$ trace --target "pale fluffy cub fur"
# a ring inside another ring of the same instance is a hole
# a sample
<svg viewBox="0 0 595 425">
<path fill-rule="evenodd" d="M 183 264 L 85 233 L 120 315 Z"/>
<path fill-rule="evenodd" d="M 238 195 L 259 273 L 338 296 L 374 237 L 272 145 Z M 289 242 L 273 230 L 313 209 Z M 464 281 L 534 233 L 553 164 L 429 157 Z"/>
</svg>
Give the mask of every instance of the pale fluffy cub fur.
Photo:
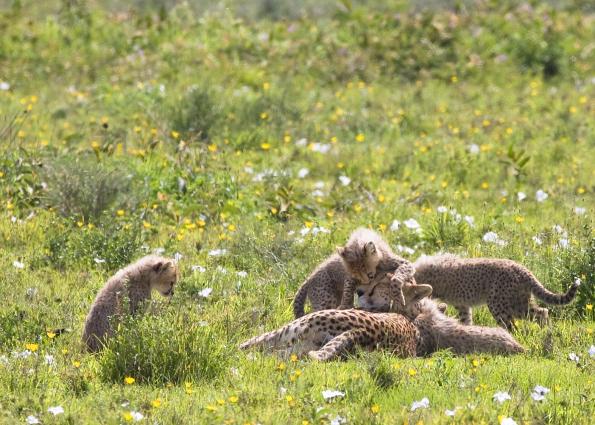
<svg viewBox="0 0 595 425">
<path fill-rule="evenodd" d="M 363 308 L 371 308 L 403 314 L 412 321 L 421 334 L 417 348 L 418 355 L 427 355 L 442 349 L 450 349 L 456 354 L 483 353 L 515 354 L 524 352 L 523 347 L 504 329 L 496 327 L 486 327 L 460 324 L 457 320 L 444 315 L 439 306 L 433 300 L 426 298 L 432 294 L 432 287 L 428 285 L 405 284 L 402 289 L 405 300 L 405 305 L 398 301 L 390 302 L 388 295 L 388 286 L 386 282 L 378 284 L 372 294 L 364 294 L 359 301 Z"/>
<path fill-rule="evenodd" d="M 559 305 L 571 303 L 577 291 L 578 284 L 574 283 L 565 294 L 555 294 L 545 288 L 527 268 L 511 260 L 486 258 L 465 259 L 449 254 L 422 257 L 414 263 L 415 271 L 415 279 L 418 284 L 427 284 L 433 287 L 433 296 L 454 306 L 458 310 L 461 323 L 472 324 L 471 307 L 486 303 L 498 324 L 510 330 L 513 326 L 513 319 L 530 317 L 543 324 L 548 321 L 548 309 L 537 306 L 531 298 L 531 293 L 545 303 Z"/>
<path fill-rule="evenodd" d="M 342 310 L 333 309 L 314 312 L 308 314 L 274 331 L 250 339 L 240 345 L 241 350 L 256 347 L 267 351 L 284 350 L 300 355 L 307 353 L 311 358 L 321 361 L 326 361 L 340 358 L 353 353 L 357 347 L 370 351 L 378 349 L 385 349 L 397 355 L 404 357 L 411 357 L 416 355 L 416 349 L 419 333 L 413 324 L 403 315 L 391 313 L 372 313 L 356 309 Z"/>
<path fill-rule="evenodd" d="M 179 276 L 178 268 L 173 260 L 153 255 L 149 255 L 142 258 L 136 262 L 118 271 L 115 275 L 111 277 L 97 295 L 86 318 L 82 340 L 91 352 L 99 351 L 103 346 L 106 340 L 113 332 L 112 323 L 113 318 L 127 313 L 135 314 L 143 301 L 151 298 L 151 291 L 156 290 L 164 296 L 171 296 L 174 291 L 174 285 L 177 281 Z M 124 311 L 123 305 L 128 305 L 128 311 Z"/>
<path fill-rule="evenodd" d="M 391 289 L 391 297 L 402 299 L 402 295 L 399 286 L 412 278 L 414 270 L 410 262 L 394 254 L 386 242 L 374 231 L 360 227 L 352 233 L 346 245 L 337 249 L 337 253 L 333 255 L 317 267 L 301 286 L 295 296 L 293 309 L 295 318 L 303 317 L 306 298 L 310 299 L 312 311 L 336 308 L 346 309 L 354 306 L 354 296 L 356 289 L 368 286 L 374 278 L 387 272 L 395 272 L 396 276 L 395 282 Z"/>
</svg>

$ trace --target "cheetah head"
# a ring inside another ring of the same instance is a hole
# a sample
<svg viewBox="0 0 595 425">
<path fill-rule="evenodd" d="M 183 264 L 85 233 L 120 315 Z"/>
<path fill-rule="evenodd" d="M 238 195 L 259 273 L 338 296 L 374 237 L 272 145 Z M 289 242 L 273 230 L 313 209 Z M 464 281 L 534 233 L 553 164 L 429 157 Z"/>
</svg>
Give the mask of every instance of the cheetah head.
<svg viewBox="0 0 595 425">
<path fill-rule="evenodd" d="M 343 262 L 347 270 L 353 278 L 365 285 L 369 284 L 376 275 L 376 271 L 381 258 L 379 251 L 373 241 L 368 241 L 363 243 L 349 244 L 343 247 L 339 247 L 337 251 Z"/>
<path fill-rule="evenodd" d="M 391 300 L 390 289 L 388 280 L 383 280 L 378 284 L 366 291 L 362 290 L 358 290 L 358 303 L 360 308 L 370 311 L 385 312 L 389 311 L 403 314 L 412 318 L 420 314 L 422 307 L 420 301 L 431 295 L 432 289 L 431 285 L 407 283 L 401 288 L 405 302 L 405 305 L 399 299 Z"/>
<path fill-rule="evenodd" d="M 158 259 L 151 267 L 151 288 L 156 290 L 164 296 L 171 296 L 174 292 L 174 286 L 179 278 L 179 271 L 177 266 L 174 261 L 166 259 Z"/>
</svg>

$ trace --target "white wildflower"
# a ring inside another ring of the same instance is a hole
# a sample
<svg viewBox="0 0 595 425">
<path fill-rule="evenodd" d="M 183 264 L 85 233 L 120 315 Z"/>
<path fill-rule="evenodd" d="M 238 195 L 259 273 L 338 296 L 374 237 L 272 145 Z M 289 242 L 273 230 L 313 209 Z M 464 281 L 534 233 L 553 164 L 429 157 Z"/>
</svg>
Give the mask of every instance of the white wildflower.
<svg viewBox="0 0 595 425">
<path fill-rule="evenodd" d="M 325 154 L 331 149 L 331 145 L 330 144 L 312 143 L 310 146 L 311 150 L 314 152 Z"/>
<path fill-rule="evenodd" d="M 445 415 L 451 417 L 455 416 L 456 410 L 457 410 L 456 408 L 452 410 L 446 409 L 445 411 Z"/>
<path fill-rule="evenodd" d="M 576 363 L 578 363 L 580 359 L 580 357 L 576 354 L 573 352 L 571 352 L 568 357 L 569 359 L 570 360 Z"/>
<path fill-rule="evenodd" d="M 144 416 L 142 413 L 134 411 L 130 411 L 130 414 L 133 420 L 134 421 L 136 422 L 141 420 L 145 417 Z"/>
<path fill-rule="evenodd" d="M 287 388 L 286 388 L 282 386 L 280 388 L 279 386 L 279 391 L 280 395 L 285 395 L 287 392 Z"/>
<path fill-rule="evenodd" d="M 227 274 L 227 269 L 219 265 L 219 266 L 216 267 L 216 271 L 222 274 Z"/>
<path fill-rule="evenodd" d="M 588 351 L 588 353 L 591 358 L 595 357 L 595 345 L 591 345 Z"/>
<path fill-rule="evenodd" d="M 225 249 L 216 249 L 209 251 L 208 255 L 211 256 L 221 256 L 227 254 L 227 250 Z"/>
<path fill-rule="evenodd" d="M 154 254 L 159 255 L 163 255 L 161 254 L 165 253 L 165 248 L 161 247 L 159 247 L 153 250 Z"/>
<path fill-rule="evenodd" d="M 347 186 L 351 183 L 351 179 L 348 177 L 344 175 L 342 175 L 338 177 L 343 186 Z"/>
<path fill-rule="evenodd" d="M 32 415 L 29 415 L 26 419 L 26 423 L 30 425 L 34 425 L 39 424 L 41 423 L 38 418 Z"/>
<path fill-rule="evenodd" d="M 533 242 L 537 245 L 542 245 L 543 243 L 542 239 L 538 236 L 537 235 L 532 237 Z"/>
<path fill-rule="evenodd" d="M 239 271 L 235 274 L 241 278 L 243 278 L 247 277 L 248 273 L 245 271 Z"/>
<path fill-rule="evenodd" d="M 301 168 L 298 172 L 298 177 L 301 179 L 305 178 L 309 173 L 309 169 L 305 168 Z"/>
<path fill-rule="evenodd" d="M 213 290 L 212 288 L 205 288 L 200 291 L 199 291 L 198 295 L 201 297 L 205 298 L 209 297 Z"/>
<path fill-rule="evenodd" d="M 507 417 L 501 419 L 500 425 L 517 425 L 517 423 L 514 419 Z"/>
<path fill-rule="evenodd" d="M 94 260 L 95 263 L 98 264 L 102 264 L 106 262 L 106 260 L 98 257 L 95 257 Z"/>
<path fill-rule="evenodd" d="M 497 234 L 497 233 L 490 231 L 485 234 L 482 238 L 483 241 L 488 243 L 492 243 L 496 244 L 500 246 L 504 246 L 506 245 L 506 241 L 502 240 Z"/>
<path fill-rule="evenodd" d="M 244 167 L 244 172 L 248 174 L 253 174 L 254 172 L 253 168 L 246 166 L 248 167 Z"/>
<path fill-rule="evenodd" d="M 16 259 L 13 263 L 13 266 L 18 269 L 22 269 L 24 268 L 24 264 L 21 262 L 17 260 Z"/>
<path fill-rule="evenodd" d="M 174 261 L 174 262 L 178 263 L 183 257 L 182 253 L 176 252 L 173 257 Z"/>
<path fill-rule="evenodd" d="M 10 85 L 9 83 L 4 81 L 0 81 L 0 90 L 5 91 L 6 91 L 10 89 Z"/>
<path fill-rule="evenodd" d="M 191 271 L 194 272 L 204 273 L 206 270 L 206 268 L 200 265 L 192 265 L 191 267 Z"/>
<path fill-rule="evenodd" d="M 517 194 L 517 198 L 519 202 L 521 202 L 528 197 L 527 196 L 524 192 L 518 192 Z"/>
<path fill-rule="evenodd" d="M 480 149 L 479 145 L 475 144 L 471 144 L 468 146 L 468 150 L 471 154 L 475 155 L 480 153 Z"/>
<path fill-rule="evenodd" d="M 500 392 L 496 392 L 493 396 L 493 400 L 501 404 L 505 401 L 511 399 L 511 397 L 507 392 L 499 391 Z"/>
<path fill-rule="evenodd" d="M 46 364 L 50 366 L 51 366 L 55 364 L 55 359 L 53 355 L 46 354 L 44 357 L 45 361 Z"/>
<path fill-rule="evenodd" d="M 307 145 L 307 140 L 306 138 L 302 138 L 300 139 L 299 139 L 295 142 L 296 146 L 301 147 L 303 147 Z"/>
<path fill-rule="evenodd" d="M 578 277 L 577 277 L 574 282 L 574 283 L 577 287 L 581 285 L 582 283 L 581 279 Z"/>
<path fill-rule="evenodd" d="M 563 249 L 568 249 L 570 245 L 569 240 L 566 238 L 561 238 L 558 242 L 558 246 Z"/>
<path fill-rule="evenodd" d="M 323 392 L 322 390 L 322 395 L 325 401 L 329 401 L 334 399 L 341 398 L 345 396 L 345 393 L 337 390 L 324 390 Z"/>
<path fill-rule="evenodd" d="M 466 214 L 463 218 L 468 224 L 471 227 L 473 227 L 475 223 L 474 222 L 474 217 L 467 215 Z"/>
<path fill-rule="evenodd" d="M 531 394 L 531 398 L 535 401 L 541 401 L 545 399 L 545 395 L 551 391 L 547 388 L 539 385 L 536 385 L 533 390 Z"/>
<path fill-rule="evenodd" d="M 64 408 L 63 410 L 62 406 L 54 406 L 48 408 L 48 412 L 54 415 L 54 416 L 65 413 L 64 412 Z"/>
<path fill-rule="evenodd" d="M 305 227 L 300 230 L 300 232 L 301 236 L 305 236 L 306 235 L 310 232 L 310 228 L 306 227 Z"/>
<path fill-rule="evenodd" d="M 574 209 L 574 213 L 577 215 L 584 215 L 586 212 L 586 208 L 577 206 Z"/>
<path fill-rule="evenodd" d="M 396 247 L 399 252 L 404 252 L 410 255 L 413 255 L 415 252 L 415 250 L 407 246 L 399 245 L 396 246 Z"/>
<path fill-rule="evenodd" d="M 323 189 L 325 186 L 325 182 L 323 181 L 318 181 L 314 184 L 314 188 L 317 189 Z"/>
<path fill-rule="evenodd" d="M 319 233 L 330 233 L 330 230 L 325 228 L 326 227 L 319 226 L 317 227 L 312 228 L 312 235 L 315 236 Z"/>
<path fill-rule="evenodd" d="M 400 221 L 394 219 L 390 226 L 390 230 L 393 231 L 397 231 L 399 228 L 401 224 Z"/>
<path fill-rule="evenodd" d="M 347 422 L 346 418 L 339 415 L 338 414 L 335 418 L 330 421 L 330 425 L 341 425 L 347 423 Z"/>
<path fill-rule="evenodd" d="M 426 397 L 424 397 L 424 398 L 418 401 L 414 401 L 411 406 L 411 410 L 412 412 L 418 409 L 423 408 L 428 408 L 429 406 L 429 399 Z"/>
<path fill-rule="evenodd" d="M 540 202 L 544 202 L 549 196 L 546 192 L 540 189 L 537 192 L 536 190 L 535 198 L 536 196 L 536 201 L 542 203 Z"/>
<path fill-rule="evenodd" d="M 421 226 L 420 225 L 415 219 L 411 218 L 406 220 L 403 223 L 406 227 L 412 230 L 416 230 L 421 229 Z"/>
<path fill-rule="evenodd" d="M 327 195 L 320 189 L 316 189 L 310 194 L 314 197 L 323 197 Z"/>
<path fill-rule="evenodd" d="M 441 205 L 437 207 L 437 212 L 441 214 L 445 213 L 449 210 L 446 207 Z"/>
</svg>

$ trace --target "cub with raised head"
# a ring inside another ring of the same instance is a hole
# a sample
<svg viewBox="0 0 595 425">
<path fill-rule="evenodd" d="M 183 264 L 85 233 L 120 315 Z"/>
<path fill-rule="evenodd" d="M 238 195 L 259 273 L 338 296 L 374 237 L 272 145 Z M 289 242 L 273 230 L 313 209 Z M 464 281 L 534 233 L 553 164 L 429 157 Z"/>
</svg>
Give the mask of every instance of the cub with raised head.
<svg viewBox="0 0 595 425">
<path fill-rule="evenodd" d="M 536 305 L 532 299 L 531 294 L 547 304 L 560 305 L 571 303 L 576 294 L 579 282 L 573 283 L 565 294 L 555 294 L 544 287 L 527 268 L 511 260 L 506 259 L 480 258 L 466 259 L 450 254 L 422 257 L 414 263 L 415 273 L 415 281 L 419 284 L 429 284 L 433 289 L 433 296 L 454 306 L 458 310 L 461 323 L 472 324 L 472 316 L 471 307 L 486 303 L 488 308 L 499 325 L 509 329 L 513 329 L 513 319 L 529 317 L 544 325 L 548 320 L 548 310 Z"/>
<path fill-rule="evenodd" d="M 397 301 L 391 302 L 389 295 L 389 285 L 384 281 L 375 286 L 374 290 L 361 296 L 359 301 L 362 308 L 380 311 L 390 311 L 402 314 L 411 320 L 420 333 L 417 349 L 418 355 L 428 355 L 438 350 L 445 349 L 450 349 L 456 354 L 483 353 L 506 354 L 515 354 L 524 352 L 523 347 L 504 329 L 497 327 L 488 327 L 469 325 L 464 325 L 455 319 L 447 316 L 443 312 L 445 305 L 439 305 L 434 301 L 428 298 L 432 293 L 432 287 L 424 284 L 407 284 L 402 287 L 405 303 Z M 393 278 L 389 274 L 388 279 Z"/>
<path fill-rule="evenodd" d="M 113 332 L 112 323 L 113 319 L 124 314 L 133 314 L 137 313 L 143 301 L 150 299 L 152 290 L 156 290 L 164 296 L 171 296 L 174 291 L 174 286 L 179 277 L 179 271 L 174 261 L 160 256 L 150 255 L 142 258 L 136 262 L 125 267 L 112 276 L 98 293 L 86 318 L 82 339 L 88 350 L 94 352 L 100 351 L 107 339 Z M 128 305 L 127 312 L 123 305 Z"/>
<path fill-rule="evenodd" d="M 369 229 L 359 228 L 353 232 L 345 246 L 338 248 L 336 253 L 319 265 L 299 288 L 294 299 L 293 309 L 295 318 L 303 317 L 306 300 L 309 298 L 313 311 L 336 308 L 345 309 L 354 307 L 354 292 L 359 288 L 367 287 L 377 276 L 383 275 L 387 272 L 394 272 L 396 276 L 395 283 L 391 288 L 391 297 L 402 299 L 399 286 L 412 279 L 414 271 L 409 261 L 394 254 L 386 242 L 375 232 Z"/>
<path fill-rule="evenodd" d="M 267 351 L 284 350 L 300 355 L 307 353 L 313 359 L 323 361 L 338 359 L 354 352 L 357 347 L 370 351 L 377 349 L 385 349 L 401 357 L 411 357 L 416 355 L 416 350 L 419 334 L 415 326 L 403 315 L 391 313 L 372 313 L 356 309 L 342 310 L 333 309 L 319 311 L 310 313 L 274 331 L 250 339 L 240 345 L 241 350 L 253 347 Z"/>
</svg>

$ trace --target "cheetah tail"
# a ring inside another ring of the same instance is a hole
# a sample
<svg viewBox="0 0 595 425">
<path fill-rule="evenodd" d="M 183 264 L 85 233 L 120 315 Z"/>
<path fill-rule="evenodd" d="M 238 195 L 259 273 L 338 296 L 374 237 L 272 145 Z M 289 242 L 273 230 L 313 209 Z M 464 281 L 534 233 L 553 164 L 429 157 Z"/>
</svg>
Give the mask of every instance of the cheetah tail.
<svg viewBox="0 0 595 425">
<path fill-rule="evenodd" d="M 293 306 L 294 318 L 298 318 L 302 317 L 305 313 L 304 309 L 308 293 L 309 281 L 305 281 L 298 290 L 294 298 Z"/>
<path fill-rule="evenodd" d="M 289 341 L 293 332 L 291 332 L 293 323 L 291 323 L 276 330 L 262 334 L 262 335 L 254 337 L 242 343 L 239 347 L 240 349 L 245 350 L 253 347 L 257 347 L 265 350 L 271 350 Z"/>
<path fill-rule="evenodd" d="M 580 285 L 580 281 L 576 281 L 572 283 L 572 284 L 565 294 L 557 294 L 550 291 L 541 284 L 533 275 L 529 273 L 529 277 L 531 286 L 531 292 L 539 299 L 544 302 L 548 304 L 556 305 L 560 305 L 569 304 L 574 298 Z"/>
</svg>

